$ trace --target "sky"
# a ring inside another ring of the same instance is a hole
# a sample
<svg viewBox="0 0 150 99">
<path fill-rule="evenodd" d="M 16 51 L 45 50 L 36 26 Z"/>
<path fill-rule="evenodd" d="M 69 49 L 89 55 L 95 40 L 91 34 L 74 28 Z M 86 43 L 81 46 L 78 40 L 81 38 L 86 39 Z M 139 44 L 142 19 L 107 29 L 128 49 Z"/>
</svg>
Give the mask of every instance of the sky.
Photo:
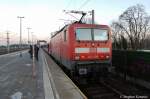
<svg viewBox="0 0 150 99">
<path fill-rule="evenodd" d="M 19 16 L 23 16 L 22 23 L 22 40 L 23 42 L 27 42 L 28 38 L 28 32 L 27 28 L 30 27 L 30 38 L 29 38 L 31 41 L 31 32 L 33 35 L 34 40 L 43 40 L 43 39 L 48 41 L 50 38 L 50 33 L 59 30 L 62 26 L 68 22 L 63 20 L 76 20 L 75 18 L 70 16 L 70 15 L 64 13 L 63 10 L 75 10 L 88 11 L 95 10 L 95 21 L 99 24 L 105 24 L 110 25 L 112 21 L 117 20 L 120 14 L 124 11 L 129 7 L 138 4 L 143 4 L 145 7 L 146 12 L 150 15 L 150 10 L 149 3 L 150 5 L 150 0 L 0 0 L 0 45 L 5 44 L 6 44 L 6 33 L 9 32 L 10 40 L 11 44 L 18 43 L 19 41 L 20 29 L 19 31 L 20 22 L 19 18 L 16 17 Z M 79 18 L 79 15 L 73 15 L 78 18 Z"/>
</svg>

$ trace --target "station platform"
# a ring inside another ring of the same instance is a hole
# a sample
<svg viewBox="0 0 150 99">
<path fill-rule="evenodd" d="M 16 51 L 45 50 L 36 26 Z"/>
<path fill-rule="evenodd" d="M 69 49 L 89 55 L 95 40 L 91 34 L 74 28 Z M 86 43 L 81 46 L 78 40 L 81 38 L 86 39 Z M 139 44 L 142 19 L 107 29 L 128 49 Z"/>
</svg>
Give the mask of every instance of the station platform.
<svg viewBox="0 0 150 99">
<path fill-rule="evenodd" d="M 42 68 L 37 60 L 36 62 L 35 60 L 36 71 L 35 69 L 36 75 L 35 79 L 34 77 L 33 79 L 32 72 L 32 60 L 29 55 L 28 50 L 23 50 L 25 51 L 17 52 L 13 53 L 4 55 L 0 55 L 0 99 L 44 99 L 44 92 L 43 83 Z M 20 53 L 22 53 L 22 57 L 20 57 Z"/>
<path fill-rule="evenodd" d="M 43 65 L 43 71 L 46 70 L 49 78 L 49 82 L 51 83 L 51 88 L 53 89 L 51 89 L 53 93 L 52 93 L 54 97 L 52 98 L 46 98 L 49 99 L 87 99 L 87 98 L 78 88 L 71 80 L 61 69 L 50 57 L 51 56 L 47 55 L 44 51 L 42 51 L 41 55 L 43 59 L 44 61 L 45 59 L 45 65 Z M 50 94 L 48 93 L 47 93 L 48 95 Z M 45 79 L 44 81 L 46 81 Z"/>
<path fill-rule="evenodd" d="M 0 99 L 87 99 L 78 88 L 78 87 L 74 85 L 74 84 L 59 67 L 44 51 L 40 49 L 39 52 L 39 58 L 38 62 L 37 60 L 34 61 L 35 67 L 35 77 L 33 77 L 33 62 L 29 55 L 28 50 L 22 51 L 22 57 L 20 57 L 20 52 L 17 52 L 9 54 L 4 55 L 0 55 Z"/>
</svg>

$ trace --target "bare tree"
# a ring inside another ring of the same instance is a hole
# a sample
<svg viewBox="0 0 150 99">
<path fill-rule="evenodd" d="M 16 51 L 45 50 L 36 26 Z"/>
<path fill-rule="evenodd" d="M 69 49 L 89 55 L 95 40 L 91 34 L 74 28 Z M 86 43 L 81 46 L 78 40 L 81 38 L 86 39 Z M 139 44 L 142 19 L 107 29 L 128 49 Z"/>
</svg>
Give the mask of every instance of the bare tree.
<svg viewBox="0 0 150 99">
<path fill-rule="evenodd" d="M 142 48 L 142 43 L 143 45 L 146 35 L 146 34 L 149 30 L 150 28 L 149 26 L 150 18 L 145 11 L 144 6 L 142 5 L 137 4 L 137 5 L 129 7 L 126 11 L 122 12 L 124 13 L 120 15 L 119 18 L 118 22 L 114 22 L 113 25 L 116 27 L 120 28 L 120 30 L 118 33 L 119 35 L 121 30 L 122 35 L 121 33 L 121 35 L 125 37 L 126 35 L 127 37 L 126 41 L 128 38 L 132 49 L 137 49 Z M 117 32 L 116 30 L 115 28 L 115 32 Z"/>
<path fill-rule="evenodd" d="M 150 35 L 149 33 L 146 37 L 145 41 L 144 39 L 144 44 L 143 48 L 145 49 L 149 49 L 150 51 Z"/>
<path fill-rule="evenodd" d="M 127 49 L 127 38 L 125 37 L 125 33 L 124 32 L 120 27 L 118 24 L 117 26 L 118 22 L 113 22 L 112 25 L 111 24 L 113 35 L 112 33 L 113 43 L 114 46 L 112 47 L 114 48 L 117 49 L 115 48 L 120 49 Z"/>
</svg>

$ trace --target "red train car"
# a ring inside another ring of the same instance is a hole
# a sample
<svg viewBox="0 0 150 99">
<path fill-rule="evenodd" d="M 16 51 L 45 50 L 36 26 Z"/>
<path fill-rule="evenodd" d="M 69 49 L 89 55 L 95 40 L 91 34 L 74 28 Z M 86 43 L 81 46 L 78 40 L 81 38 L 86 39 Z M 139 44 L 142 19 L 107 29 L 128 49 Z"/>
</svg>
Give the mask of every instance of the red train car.
<svg viewBox="0 0 150 99">
<path fill-rule="evenodd" d="M 73 74 L 83 75 L 93 73 L 98 73 L 110 66 L 112 58 L 112 50 L 111 33 L 111 29 L 106 25 L 87 24 L 79 23 L 72 23 L 74 24 L 67 25 L 61 29 L 62 30 L 56 32 L 51 38 L 49 45 L 49 53 L 60 63 L 64 66 Z"/>
</svg>

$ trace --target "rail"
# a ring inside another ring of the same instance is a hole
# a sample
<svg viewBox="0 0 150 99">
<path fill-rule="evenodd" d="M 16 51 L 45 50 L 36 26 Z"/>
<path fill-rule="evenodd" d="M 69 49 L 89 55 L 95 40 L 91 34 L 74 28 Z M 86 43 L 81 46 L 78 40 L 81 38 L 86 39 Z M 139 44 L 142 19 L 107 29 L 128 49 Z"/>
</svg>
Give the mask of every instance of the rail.
<svg viewBox="0 0 150 99">
<path fill-rule="evenodd" d="M 112 87 L 104 82 L 101 81 L 102 84 L 117 94 L 121 96 L 124 95 L 123 93 Z"/>
</svg>

